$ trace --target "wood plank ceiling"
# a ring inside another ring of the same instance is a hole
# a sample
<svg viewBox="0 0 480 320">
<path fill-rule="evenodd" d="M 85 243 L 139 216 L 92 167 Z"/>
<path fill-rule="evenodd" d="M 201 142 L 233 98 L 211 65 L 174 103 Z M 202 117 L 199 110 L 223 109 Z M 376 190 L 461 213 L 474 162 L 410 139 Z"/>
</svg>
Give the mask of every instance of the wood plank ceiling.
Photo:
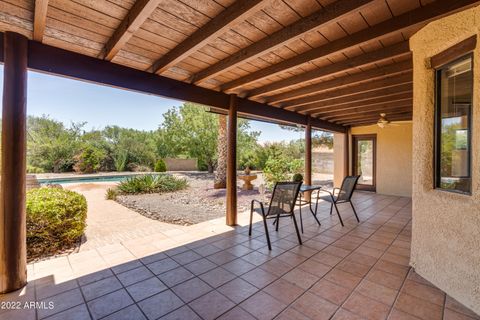
<svg viewBox="0 0 480 320">
<path fill-rule="evenodd" d="M 347 126 L 375 123 L 383 111 L 391 120 L 409 120 L 412 116 L 412 65 L 408 42 L 409 37 L 428 22 L 445 15 L 480 3 L 472 0 L 228 0 L 0 0 L 0 31 L 14 31 L 46 44 L 197 85 L 205 88 L 237 94 L 248 99 Z"/>
</svg>

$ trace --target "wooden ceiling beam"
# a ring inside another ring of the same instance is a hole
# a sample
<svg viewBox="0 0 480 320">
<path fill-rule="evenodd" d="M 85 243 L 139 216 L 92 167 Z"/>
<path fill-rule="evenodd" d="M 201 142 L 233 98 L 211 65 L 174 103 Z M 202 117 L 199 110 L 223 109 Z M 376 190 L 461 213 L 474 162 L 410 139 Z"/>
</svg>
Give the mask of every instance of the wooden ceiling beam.
<svg viewBox="0 0 480 320">
<path fill-rule="evenodd" d="M 387 115 L 392 112 L 402 109 L 407 109 L 410 111 L 412 111 L 411 99 L 409 103 L 409 101 L 403 103 L 393 102 L 388 103 L 384 105 L 371 107 L 356 108 L 343 111 L 339 111 L 335 113 L 332 113 L 328 116 L 319 115 L 320 119 L 336 122 L 340 119 L 347 118 L 354 118 L 369 113 L 375 113 L 379 115 L 381 113 L 386 113 Z"/>
<path fill-rule="evenodd" d="M 106 44 L 99 57 L 109 61 L 112 60 L 115 56 L 130 39 L 133 35 L 142 25 L 158 6 L 161 0 L 137 0 L 120 24 Z"/>
<path fill-rule="evenodd" d="M 353 102 L 346 104 L 325 108 L 318 112 L 305 113 L 313 117 L 317 117 L 322 118 L 328 115 L 334 115 L 341 112 L 353 110 L 358 109 L 360 110 L 366 108 L 380 108 L 387 107 L 393 104 L 397 105 L 400 104 L 405 104 L 412 105 L 413 97 L 411 92 L 406 92 L 395 95 L 372 99 L 361 102 Z"/>
<path fill-rule="evenodd" d="M 244 96 L 247 97 L 254 97 L 266 94 L 307 82 L 319 79 L 362 67 L 367 66 L 401 57 L 410 57 L 411 53 L 409 49 L 408 40 L 394 45 L 367 53 L 336 63 L 319 68 L 297 75 L 248 91 Z"/>
<path fill-rule="evenodd" d="M 408 74 L 412 77 L 412 60 L 408 60 L 398 63 L 389 65 L 382 67 L 348 75 L 330 80 L 325 81 L 305 86 L 300 88 L 270 96 L 263 99 L 263 103 L 273 104 L 292 100 L 299 97 L 303 97 L 313 93 L 318 93 L 333 89 L 338 90 L 347 86 L 364 84 L 374 80 L 378 80 L 400 75 Z"/>
<path fill-rule="evenodd" d="M 200 28 L 170 51 L 163 56 L 154 63 L 151 68 L 151 72 L 161 74 L 205 45 L 208 41 L 216 38 L 233 26 L 246 19 L 257 11 L 261 10 L 265 3 L 263 0 L 238 0 L 228 7 L 209 22 Z"/>
<path fill-rule="evenodd" d="M 376 80 L 370 82 L 339 89 L 300 98 L 288 101 L 279 106 L 289 110 L 295 110 L 298 108 L 314 103 L 331 99 L 352 96 L 359 94 L 371 92 L 375 92 L 405 84 L 411 84 L 413 81 L 411 74 L 404 74 L 397 76 L 384 79 Z"/>
<path fill-rule="evenodd" d="M 229 70 L 239 64 L 248 60 L 256 58 L 266 53 L 276 49 L 288 42 L 297 39 L 306 33 L 337 22 L 349 14 L 360 10 L 376 0 L 339 0 L 314 13 L 297 21 L 286 27 L 258 41 L 215 64 L 199 72 L 192 77 L 192 83 L 198 83 L 207 80 L 221 73 Z"/>
<path fill-rule="evenodd" d="M 340 125 L 340 123 L 345 126 L 358 126 L 375 125 L 379 119 L 380 115 L 376 115 L 378 116 L 369 116 L 362 119 L 343 121 L 345 122 L 339 122 Z M 393 115 L 389 117 L 387 114 L 387 118 L 391 121 L 404 121 L 411 120 L 413 115 L 412 112 L 404 112 L 404 113 Z"/>
<path fill-rule="evenodd" d="M 213 90 L 204 88 L 187 83 L 107 61 L 47 45 L 34 41 L 28 41 L 28 68 L 35 71 L 81 80 L 97 84 L 184 101 L 188 101 L 209 106 L 220 109 L 228 110 L 231 95 Z M 238 97 L 238 111 L 241 116 L 254 119 L 261 119 L 275 123 L 308 125 L 308 116 Z M 311 124 L 314 128 L 341 133 L 346 133 L 346 127 L 319 119 L 312 119 Z M 3 52 L 3 40 L 4 34 L 0 31 L 0 52 Z M 1 63 L 4 55 L 0 54 Z"/>
<path fill-rule="evenodd" d="M 37 41 L 42 42 L 46 26 L 47 13 L 49 0 L 35 0 L 34 11 L 33 35 L 33 40 Z"/>
<path fill-rule="evenodd" d="M 305 112 L 309 114 L 315 113 L 330 107 L 338 106 L 348 104 L 356 103 L 360 104 L 364 101 L 373 101 L 394 95 L 404 93 L 412 93 L 413 89 L 412 84 L 408 83 L 384 89 L 362 93 L 331 99 L 310 104 L 296 107 L 293 109 L 289 109 L 287 110 L 298 112 Z"/>
<path fill-rule="evenodd" d="M 289 70 L 298 66 L 332 54 L 338 53 L 353 47 L 367 43 L 406 29 L 419 24 L 425 24 L 433 20 L 456 11 L 467 8 L 480 2 L 477 0 L 450 0 L 448 1 L 436 1 L 423 7 L 408 12 L 368 28 L 331 42 L 327 44 L 298 55 L 230 82 L 223 85 L 222 88 L 224 90 L 236 88 Z"/>
<path fill-rule="evenodd" d="M 382 112 L 373 112 L 369 113 L 359 114 L 355 116 L 344 117 L 340 117 L 335 120 L 335 122 L 346 123 L 344 122 L 355 121 L 359 121 L 363 120 L 367 118 L 379 119 L 380 117 L 380 113 Z M 412 112 L 411 108 L 398 108 L 400 109 L 390 111 L 389 115 L 387 115 L 387 120 L 390 115 L 390 117 L 394 117 L 398 115 L 398 114 L 403 115 L 406 113 L 410 113 Z"/>
</svg>

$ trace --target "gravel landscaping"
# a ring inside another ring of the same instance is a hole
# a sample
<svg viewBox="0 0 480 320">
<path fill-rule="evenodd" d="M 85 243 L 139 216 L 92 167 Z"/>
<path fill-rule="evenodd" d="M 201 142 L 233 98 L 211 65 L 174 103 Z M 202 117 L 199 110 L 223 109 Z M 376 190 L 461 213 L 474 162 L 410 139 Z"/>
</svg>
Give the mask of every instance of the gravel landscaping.
<svg viewBox="0 0 480 320">
<path fill-rule="evenodd" d="M 170 193 L 158 194 L 124 195 L 118 196 L 116 201 L 125 206 L 149 218 L 159 221 L 181 225 L 190 225 L 225 216 L 226 204 L 225 189 L 213 189 L 213 174 L 203 173 L 183 173 L 175 175 L 181 178 L 186 178 L 189 184 L 187 189 Z M 238 212 L 249 210 L 252 199 L 262 200 L 267 195 L 261 195 L 257 188 L 264 182 L 259 174 L 259 178 L 253 181 L 254 186 L 254 190 L 247 191 L 241 190 L 239 182 L 237 201 L 238 205 Z M 332 183 L 328 180 L 315 182 L 318 184 L 328 185 Z"/>
</svg>

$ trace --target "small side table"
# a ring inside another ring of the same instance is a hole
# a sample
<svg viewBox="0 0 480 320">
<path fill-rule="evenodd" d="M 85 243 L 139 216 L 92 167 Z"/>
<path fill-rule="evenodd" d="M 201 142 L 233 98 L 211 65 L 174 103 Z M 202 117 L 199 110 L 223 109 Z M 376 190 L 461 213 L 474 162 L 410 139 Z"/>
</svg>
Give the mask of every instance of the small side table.
<svg viewBox="0 0 480 320">
<path fill-rule="evenodd" d="M 250 182 L 257 178 L 257 175 L 238 175 L 238 178 L 243 181 L 242 190 L 253 190 L 253 184 Z"/>
<path fill-rule="evenodd" d="M 319 194 L 321 190 L 322 186 L 308 185 L 303 185 L 300 187 L 299 194 L 299 212 L 300 216 L 301 228 L 302 233 L 303 233 L 303 229 L 302 210 L 302 205 L 305 204 L 309 204 L 309 209 L 319 226 L 321 225 L 320 222 L 317 217 L 317 213 Z M 303 197 L 306 192 L 310 192 L 313 193 L 313 191 L 317 191 L 317 195 L 315 207 L 315 210 L 312 209 L 312 201 L 302 200 L 302 195 Z"/>
</svg>

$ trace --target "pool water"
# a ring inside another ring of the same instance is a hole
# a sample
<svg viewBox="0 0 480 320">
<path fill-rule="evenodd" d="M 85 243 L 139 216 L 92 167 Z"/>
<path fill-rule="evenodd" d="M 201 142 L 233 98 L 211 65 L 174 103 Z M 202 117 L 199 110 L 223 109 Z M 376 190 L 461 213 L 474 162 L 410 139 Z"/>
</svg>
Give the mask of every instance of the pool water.
<svg viewBox="0 0 480 320">
<path fill-rule="evenodd" d="M 132 177 L 146 175 L 144 174 L 131 174 L 129 175 L 110 175 L 112 176 L 105 175 L 99 176 L 73 177 L 42 179 L 38 179 L 39 184 L 61 184 L 78 183 L 101 182 L 120 182 Z"/>
</svg>

